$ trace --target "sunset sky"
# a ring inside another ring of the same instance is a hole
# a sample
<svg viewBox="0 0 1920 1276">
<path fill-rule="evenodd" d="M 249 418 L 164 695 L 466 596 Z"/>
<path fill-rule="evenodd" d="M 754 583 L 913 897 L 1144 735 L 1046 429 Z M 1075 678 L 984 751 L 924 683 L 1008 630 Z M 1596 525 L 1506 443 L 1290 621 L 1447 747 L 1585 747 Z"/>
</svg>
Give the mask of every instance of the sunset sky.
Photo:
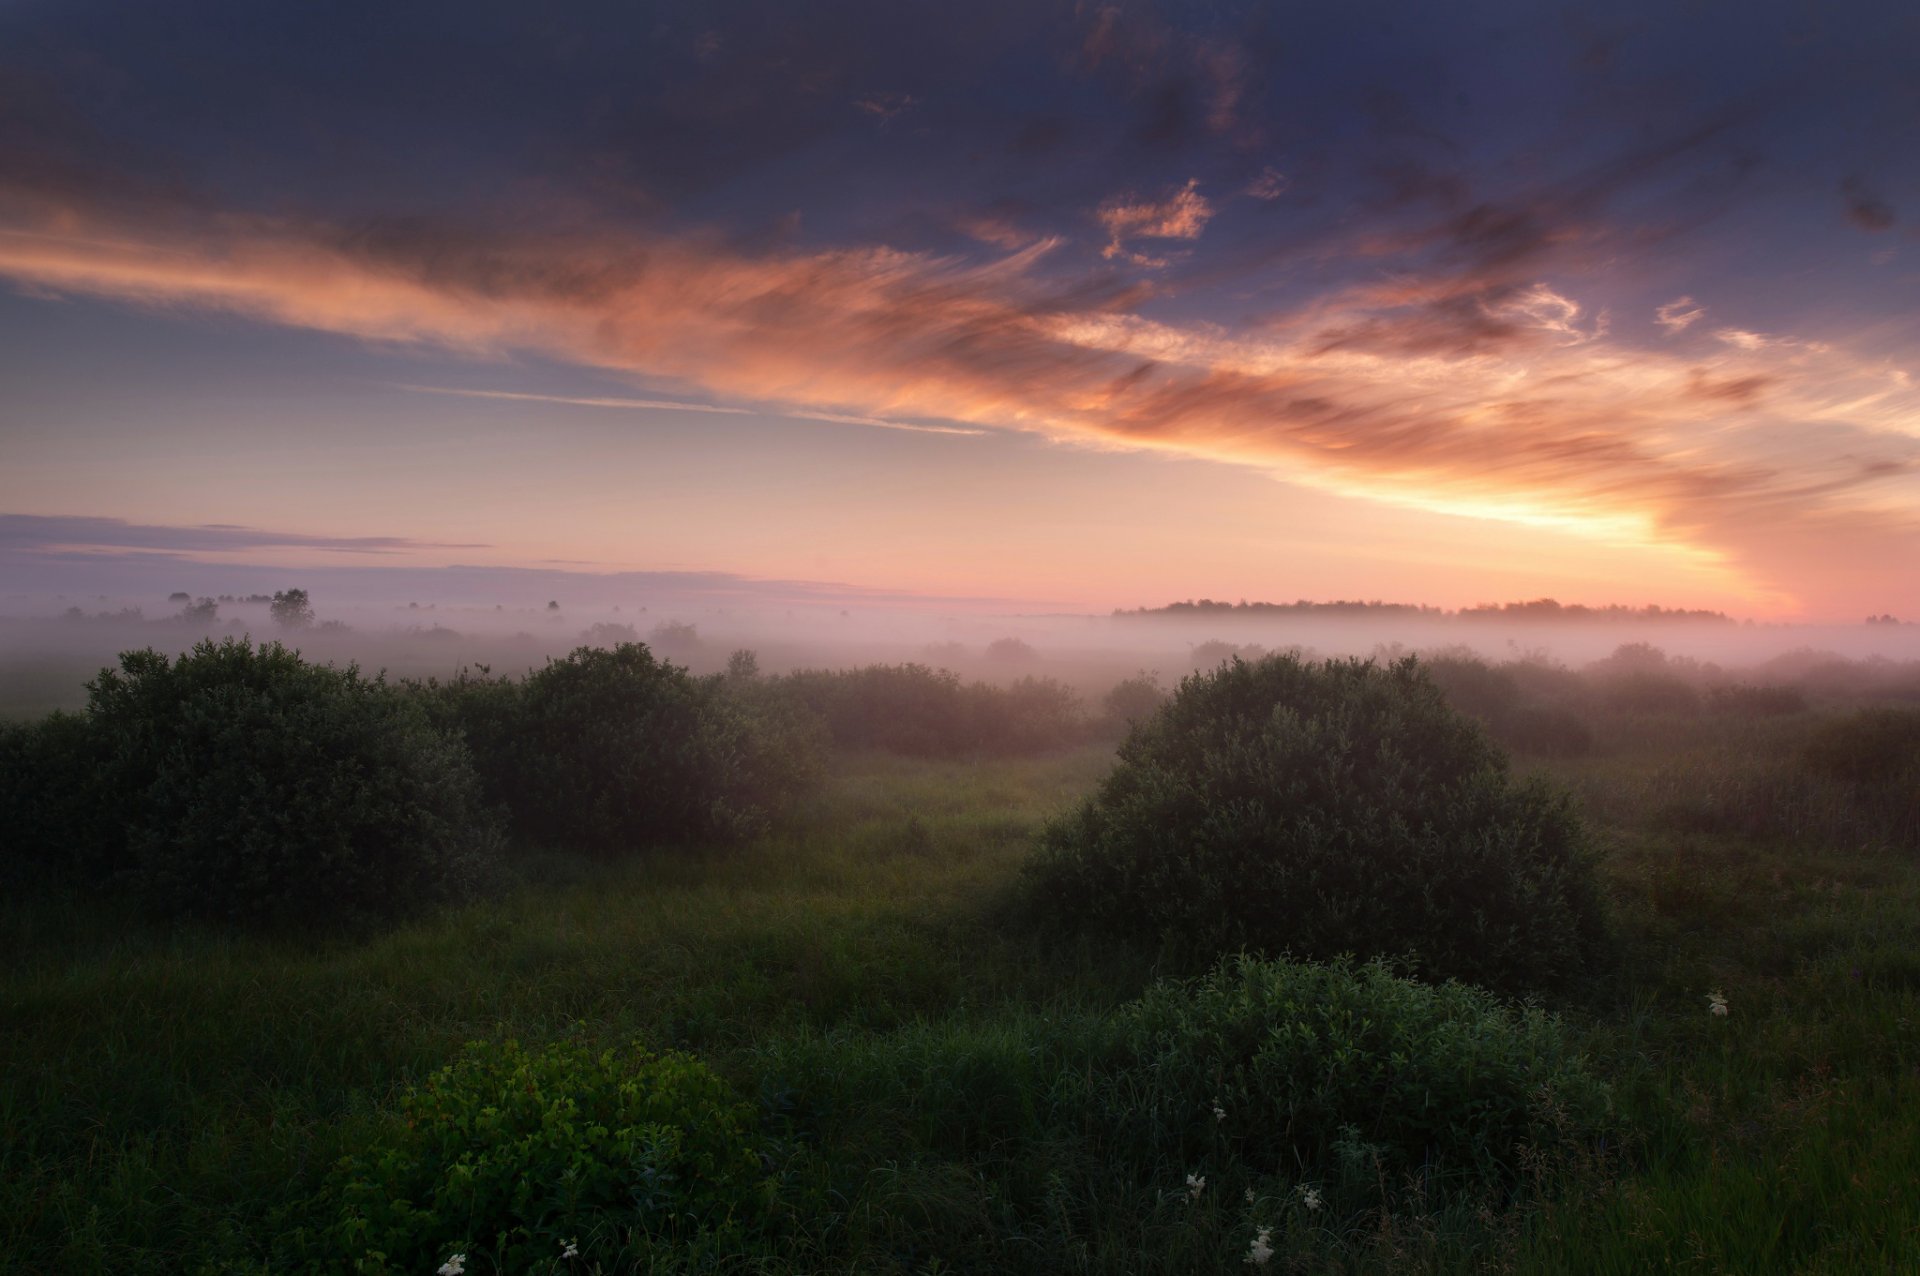
<svg viewBox="0 0 1920 1276">
<path fill-rule="evenodd" d="M 19 0 L 0 9 L 0 585 L 103 581 L 185 560 L 305 569 L 471 567 L 702 573 L 991 606 L 1098 611 L 1180 598 L 1381 598 L 1449 606 L 1520 598 L 1717 608 L 1743 616 L 1843 620 L 1920 608 L 1920 7 L 1904 1 L 1431 4 L 727 3 L 293 5 Z"/>
</svg>

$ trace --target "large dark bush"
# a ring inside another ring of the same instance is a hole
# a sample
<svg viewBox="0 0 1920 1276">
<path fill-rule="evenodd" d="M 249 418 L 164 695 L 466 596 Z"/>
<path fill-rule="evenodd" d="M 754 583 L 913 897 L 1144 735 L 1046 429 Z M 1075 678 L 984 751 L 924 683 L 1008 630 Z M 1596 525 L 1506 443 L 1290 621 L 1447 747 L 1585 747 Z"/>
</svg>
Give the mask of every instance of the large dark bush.
<svg viewBox="0 0 1920 1276">
<path fill-rule="evenodd" d="M 1336 1211 L 1377 1202 L 1379 1191 L 1418 1173 L 1430 1195 L 1445 1196 L 1450 1188 L 1511 1188 L 1523 1180 L 1527 1158 L 1548 1162 L 1603 1133 L 1611 1123 L 1610 1097 L 1558 1020 L 1537 1010 L 1510 1010 L 1487 992 L 1456 983 L 1432 986 L 1400 978 L 1380 963 L 1315 965 L 1240 956 L 1193 984 L 1159 983 L 1117 1017 L 1115 1049 L 1092 1074 L 1097 1124 L 1111 1131 L 1117 1158 L 1145 1165 L 1239 1166 L 1240 1171 L 1310 1181 L 1328 1196 Z"/>
<path fill-rule="evenodd" d="M 142 901 L 165 912 L 264 923 L 308 923 L 400 913 L 430 902 L 466 896 L 485 880 L 497 856 L 500 834 L 482 806 L 466 750 L 457 739 L 433 728 L 419 709 L 379 679 L 364 679 L 355 671 L 311 664 L 282 646 L 231 639 L 202 642 L 176 660 L 150 650 L 130 653 L 90 684 L 87 722 L 102 759 L 98 787 L 115 798 L 117 825 L 99 857 L 117 864 Z"/>
<path fill-rule="evenodd" d="M 1039 904 L 1065 920 L 1131 935 L 1154 935 L 1196 957 L 1247 948 L 1304 957 L 1407 955 L 1429 976 L 1450 975 L 1502 988 L 1542 987 L 1566 980 L 1587 966 L 1603 943 L 1602 907 L 1587 839 L 1567 800 L 1536 781 L 1518 784 L 1478 726 L 1451 710 L 1416 661 L 1303 663 L 1291 657 L 1272 657 L 1185 679 L 1172 702 L 1122 744 L 1119 762 L 1092 800 L 1047 830 L 1032 876 Z"/>
<path fill-rule="evenodd" d="M 615 851 L 673 840 L 725 840 L 756 833 L 787 807 L 814 777 L 815 753 L 809 734 L 776 706 L 751 703 L 730 691 L 722 677 L 694 678 L 682 667 L 656 660 L 644 644 L 622 644 L 611 649 L 580 648 L 514 684 L 479 678 L 428 689 L 428 697 L 448 701 L 440 710 L 465 728 L 492 797 L 508 806 L 518 831 L 531 839 Z"/>
<path fill-rule="evenodd" d="M 56 881 L 95 882 L 124 866 L 123 795 L 101 784 L 101 771 L 106 758 L 101 739 L 83 716 L 57 712 L 35 723 L 0 724 L 0 831 L 0 886 Z"/>
<path fill-rule="evenodd" d="M 757 1225 L 770 1200 L 751 1111 L 700 1061 L 681 1054 L 651 1055 L 637 1048 L 599 1051 L 568 1041 L 530 1052 L 509 1041 L 499 1046 L 472 1044 L 462 1058 L 405 1095 L 373 1146 L 341 1163 L 309 1210 L 313 1221 L 291 1234 L 285 1247 L 298 1264 L 328 1271 L 418 1273 L 434 1271 L 458 1253 L 474 1272 L 686 1270 L 701 1250 L 709 1261 L 740 1250 L 739 1238 Z"/>
</svg>

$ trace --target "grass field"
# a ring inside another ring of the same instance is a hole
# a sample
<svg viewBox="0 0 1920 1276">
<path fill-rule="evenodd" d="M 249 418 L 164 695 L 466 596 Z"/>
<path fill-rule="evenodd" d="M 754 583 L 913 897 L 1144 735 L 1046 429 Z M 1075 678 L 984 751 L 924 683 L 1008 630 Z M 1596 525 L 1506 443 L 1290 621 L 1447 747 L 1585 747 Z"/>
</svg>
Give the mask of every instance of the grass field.
<svg viewBox="0 0 1920 1276">
<path fill-rule="evenodd" d="M 826 788 L 787 830 L 725 852 L 691 848 L 615 863 L 554 851 L 518 860 L 519 884 L 503 895 L 378 934 L 325 941 L 159 927 L 85 901 L 46 898 L 0 904 L 0 1254 L 13 1272 L 271 1271 L 270 1237 L 283 1211 L 361 1140 L 396 1094 L 478 1039 L 634 1039 L 693 1052 L 802 1133 L 794 1192 L 814 1205 L 775 1252 L 719 1259 L 720 1271 L 1244 1271 L 1250 1210 L 1224 1177 L 1196 1208 L 1173 1165 L 1160 1185 L 1118 1180 L 1038 1103 L 1056 1043 L 1140 992 L 1159 972 L 1154 954 L 1039 933 L 1008 905 L 1039 825 L 1093 787 L 1112 755 L 1093 747 L 1036 759 L 971 763 L 837 755 Z M 1920 868 L 1907 856 L 1849 840 L 1843 811 L 1772 821 L 1736 818 L 1772 792 L 1769 766 L 1807 727 L 1798 717 L 1765 727 L 1711 719 L 1682 731 L 1624 722 L 1591 758 L 1550 764 L 1595 821 L 1621 938 L 1619 965 L 1559 1006 L 1611 1082 L 1631 1138 L 1578 1166 L 1554 1168 L 1533 1196 L 1509 1205 L 1336 1220 L 1259 1201 L 1277 1229 L 1271 1271 L 1884 1272 L 1920 1269 Z M 1729 1014 L 1709 1014 L 1710 992 L 1724 993 Z"/>
</svg>

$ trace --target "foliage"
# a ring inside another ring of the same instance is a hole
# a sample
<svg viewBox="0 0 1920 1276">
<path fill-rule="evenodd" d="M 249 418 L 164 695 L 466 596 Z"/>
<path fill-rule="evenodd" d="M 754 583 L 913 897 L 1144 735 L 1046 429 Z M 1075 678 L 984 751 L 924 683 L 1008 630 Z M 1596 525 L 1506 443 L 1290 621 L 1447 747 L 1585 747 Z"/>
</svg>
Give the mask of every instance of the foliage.
<svg viewBox="0 0 1920 1276">
<path fill-rule="evenodd" d="M 81 716 L 57 712 L 35 723 L 0 724 L 0 830 L 0 885 L 62 881 L 97 882 L 124 866 L 123 838 L 119 826 L 124 817 L 124 795 L 100 781 L 107 755 L 104 742 Z"/>
<path fill-rule="evenodd" d="M 435 901 L 467 896 L 482 883 L 498 854 L 498 831 L 483 809 L 466 750 L 380 679 L 362 679 L 356 670 L 310 664 L 280 645 L 204 640 L 174 661 L 152 650 L 130 652 L 89 685 L 88 725 L 105 757 L 98 785 L 123 803 L 125 848 L 107 847 L 144 903 L 163 912 L 248 921 L 305 924 L 401 913 Z"/>
<path fill-rule="evenodd" d="M 1030 754 L 1078 741 L 1085 734 L 1078 697 L 1067 686 L 1051 678 L 1024 677 L 1004 689 L 981 683 L 965 684 L 952 672 L 913 663 L 831 671 L 803 670 L 771 681 L 772 694 L 822 719 L 834 743 L 843 748 L 876 749 L 923 757 Z"/>
<path fill-rule="evenodd" d="M 274 593 L 270 608 L 270 615 L 274 622 L 283 629 L 296 630 L 310 627 L 316 618 L 307 591 L 303 589 L 290 589 Z"/>
<path fill-rule="evenodd" d="M 1571 709 L 1556 705 L 1523 705 L 1511 710 L 1489 728 L 1497 743 L 1519 753 L 1550 758 L 1573 758 L 1587 756 L 1594 747 L 1593 733 L 1583 718 Z"/>
<path fill-rule="evenodd" d="M 1338 1205 L 1376 1202 L 1383 1185 L 1418 1177 L 1430 1198 L 1461 1185 L 1513 1187 L 1521 1181 L 1528 1156 L 1555 1158 L 1566 1144 L 1590 1141 L 1611 1125 L 1609 1095 L 1558 1020 L 1537 1010 L 1511 1010 L 1487 992 L 1453 982 L 1433 987 L 1398 977 L 1383 963 L 1314 965 L 1239 956 L 1194 984 L 1158 984 L 1118 1016 L 1118 1048 L 1097 1076 L 1096 1097 L 1102 1123 L 1114 1129 L 1117 1150 L 1137 1163 L 1210 1164 L 1235 1161 L 1250 1171 L 1312 1181 Z"/>
<path fill-rule="evenodd" d="M 763 828 L 812 782 L 817 763 L 802 725 L 769 707 L 753 712 L 717 678 L 695 679 L 679 666 L 657 660 L 644 644 L 622 644 L 609 650 L 581 648 L 529 675 L 522 683 L 467 677 L 422 689 L 427 698 L 442 701 L 438 713 L 464 728 L 491 798 L 506 805 L 518 830 L 528 838 L 601 850 L 619 850 L 676 840 L 735 839 Z"/>
<path fill-rule="evenodd" d="M 1714 713 L 1747 718 L 1786 716 L 1806 711 L 1808 703 L 1804 694 L 1794 687 L 1778 685 L 1730 684 L 1710 688 L 1706 698 L 1707 707 Z"/>
<path fill-rule="evenodd" d="M 1703 698 L 1697 689 L 1679 677 L 1654 671 L 1636 669 L 1604 676 L 1600 684 L 1600 695 L 1603 703 L 1615 713 L 1690 716 L 1700 713 Z"/>
<path fill-rule="evenodd" d="M 499 1046 L 473 1042 L 462 1057 L 405 1095 L 371 1147 L 344 1159 L 312 1208 L 321 1223 L 293 1241 L 307 1263 L 332 1270 L 349 1263 L 362 1272 L 429 1272 L 458 1252 L 474 1269 L 521 1272 L 569 1269 L 560 1257 L 571 1245 L 576 1263 L 626 1271 L 654 1256 L 683 1257 L 688 1248 L 749 1227 L 767 1206 L 767 1191 L 749 1109 L 703 1063 L 682 1053 L 651 1055 L 638 1048 L 597 1051 L 579 1042 L 561 1042 L 530 1052 L 511 1040 Z"/>
<path fill-rule="evenodd" d="M 1156 712 L 1168 699 L 1168 693 L 1161 685 L 1157 673 L 1144 671 L 1115 685 L 1103 698 L 1102 705 L 1109 724 L 1118 728 L 1122 732 Z"/>
<path fill-rule="evenodd" d="M 1501 756 L 1475 724 L 1453 712 L 1416 662 L 1308 664 L 1284 655 L 1187 678 L 1167 708 L 1134 730 L 1097 794 L 1072 815 L 1050 826 L 1031 874 L 1039 906 L 1064 921 L 1128 935 L 1157 935 L 1176 950 L 1207 957 L 1243 948 L 1319 959 L 1340 954 L 1412 956 L 1427 976 L 1455 976 L 1507 989 L 1564 983 L 1588 966 L 1603 946 L 1602 910 L 1588 840 L 1567 800 L 1538 781 L 1514 783 Z"/>
<path fill-rule="evenodd" d="M 1037 654 L 1032 645 L 1017 637 L 1008 636 L 992 641 L 985 647 L 985 655 L 988 660 L 1003 663 L 1021 663 L 1033 660 Z"/>
<path fill-rule="evenodd" d="M 640 636 L 633 626 L 617 622 L 597 622 L 582 632 L 580 641 L 583 646 L 610 648 L 625 643 L 637 642 Z"/>
<path fill-rule="evenodd" d="M 652 648 L 670 654 L 685 656 L 698 652 L 703 645 L 696 625 L 669 620 L 654 627 L 648 638 L 648 643 Z"/>
<path fill-rule="evenodd" d="M 1879 708 L 1863 710 L 1823 725 L 1808 742 L 1805 754 L 1806 766 L 1817 775 L 1862 786 L 1889 786 L 1902 783 L 1920 787 L 1920 709 Z"/>
<path fill-rule="evenodd" d="M 1470 656 L 1446 655 L 1421 661 L 1429 676 L 1455 710 L 1476 718 L 1490 725 L 1504 720 L 1517 709 L 1520 699 L 1520 687 L 1506 670 L 1493 667 Z"/>
</svg>

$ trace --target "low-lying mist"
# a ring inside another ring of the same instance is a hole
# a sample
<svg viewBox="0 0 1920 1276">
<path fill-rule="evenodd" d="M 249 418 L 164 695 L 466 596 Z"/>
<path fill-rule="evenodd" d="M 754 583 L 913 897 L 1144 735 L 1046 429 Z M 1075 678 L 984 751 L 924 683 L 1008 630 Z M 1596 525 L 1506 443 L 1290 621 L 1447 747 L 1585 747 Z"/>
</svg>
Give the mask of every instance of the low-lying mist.
<svg viewBox="0 0 1920 1276">
<path fill-rule="evenodd" d="M 1707 619 L 1515 620 L 1434 612 L 1328 615 L 1230 612 L 1207 614 L 1022 615 L 884 605 L 723 606 L 700 598 L 645 598 L 576 606 L 563 598 L 476 603 L 417 599 L 404 604 L 315 594 L 306 615 L 290 625 L 274 615 L 272 594 L 153 596 L 15 599 L 0 620 L 0 717 L 18 718 L 82 704 L 85 682 L 124 651 L 149 647 L 173 654 L 208 636 L 280 640 L 310 657 L 401 678 L 445 677 L 467 667 L 517 676 L 577 647 L 646 642 L 657 655 L 701 674 L 724 672 L 734 652 L 752 650 L 762 674 L 913 662 L 998 686 L 1032 677 L 1056 679 L 1095 704 L 1121 681 L 1147 673 L 1166 686 L 1229 657 L 1289 651 L 1308 657 L 1440 655 L 1586 669 L 1623 651 L 1703 691 L 1722 684 L 1803 685 L 1822 698 L 1920 699 L 1920 625 L 1882 618 L 1854 625 L 1783 625 Z"/>
</svg>

